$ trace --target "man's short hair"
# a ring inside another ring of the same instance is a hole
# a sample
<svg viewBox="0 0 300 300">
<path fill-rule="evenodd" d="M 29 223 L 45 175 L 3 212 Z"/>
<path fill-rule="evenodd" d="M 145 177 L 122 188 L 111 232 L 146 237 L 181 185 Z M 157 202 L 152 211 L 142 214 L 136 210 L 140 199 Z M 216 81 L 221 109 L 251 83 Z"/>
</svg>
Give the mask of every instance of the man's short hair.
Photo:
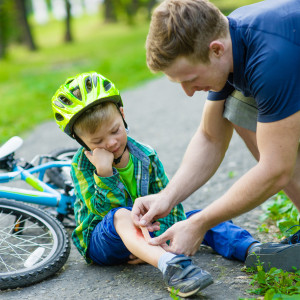
<svg viewBox="0 0 300 300">
<path fill-rule="evenodd" d="M 207 0 L 165 0 L 154 10 L 151 21 L 146 43 L 147 65 L 152 72 L 162 71 L 170 66 L 176 58 L 181 56 L 190 58 L 193 60 L 205 63 L 209 62 L 209 46 L 210 42 L 219 37 L 225 37 L 228 31 L 228 27 L 226 19 L 219 9 Z"/>
<path fill-rule="evenodd" d="M 117 106 L 114 103 L 110 102 L 104 102 L 92 107 L 84 112 L 76 121 L 73 128 L 77 136 L 83 136 L 85 132 L 88 132 L 92 134 L 98 129 L 101 124 L 105 122 L 110 121 L 115 114 L 115 112 L 119 114 Z"/>
</svg>

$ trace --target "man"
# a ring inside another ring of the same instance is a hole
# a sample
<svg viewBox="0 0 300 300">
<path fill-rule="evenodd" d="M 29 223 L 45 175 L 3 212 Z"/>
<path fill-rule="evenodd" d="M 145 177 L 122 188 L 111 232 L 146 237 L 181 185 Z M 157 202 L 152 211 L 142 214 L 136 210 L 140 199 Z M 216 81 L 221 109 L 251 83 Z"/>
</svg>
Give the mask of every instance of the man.
<svg viewBox="0 0 300 300">
<path fill-rule="evenodd" d="M 204 0 L 166 0 L 154 11 L 146 44 L 148 66 L 153 72 L 161 71 L 167 75 L 170 80 L 180 83 L 187 95 L 193 96 L 196 91 L 210 91 L 205 105 L 201 122 L 187 149 L 180 167 L 166 188 L 158 194 L 137 199 L 132 212 L 134 223 L 151 227 L 150 222 L 168 214 L 173 207 L 184 200 L 211 178 L 221 163 L 229 144 L 234 127 L 259 162 L 234 184 L 225 194 L 188 220 L 177 223 L 160 236 L 151 241 L 152 245 L 162 244 L 170 239 L 170 245 L 165 247 L 171 252 L 192 255 L 196 253 L 206 231 L 213 226 L 251 210 L 282 189 L 287 193 L 296 206 L 300 211 L 300 164 L 298 152 L 300 130 L 300 0 L 270 0 L 237 9 L 227 18 L 212 4 Z M 278 253 L 282 250 L 283 244 L 270 244 L 254 252 L 261 255 Z M 299 253 L 300 244 L 296 244 L 288 248 L 289 256 Z"/>
</svg>

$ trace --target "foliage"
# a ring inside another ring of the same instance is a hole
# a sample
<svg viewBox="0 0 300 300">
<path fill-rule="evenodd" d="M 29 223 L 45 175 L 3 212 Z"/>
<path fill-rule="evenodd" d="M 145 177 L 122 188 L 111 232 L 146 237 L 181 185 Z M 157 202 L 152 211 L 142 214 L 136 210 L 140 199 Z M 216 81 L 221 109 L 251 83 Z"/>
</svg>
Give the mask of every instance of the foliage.
<svg viewBox="0 0 300 300">
<path fill-rule="evenodd" d="M 260 222 L 265 222 L 261 224 L 258 230 L 268 232 L 268 224 L 265 223 L 266 221 L 270 224 L 270 221 L 274 222 L 279 229 L 281 233 L 287 236 L 292 235 L 290 234 L 295 233 L 288 229 L 295 225 L 299 225 L 300 217 L 297 209 L 283 191 L 280 191 L 273 199 L 269 200 L 262 205 L 262 208 L 264 212 L 260 217 Z"/>
<path fill-rule="evenodd" d="M 258 295 L 263 295 L 265 300 L 278 299 L 286 300 L 293 299 L 300 299 L 300 270 L 294 268 L 295 272 L 287 272 L 276 268 L 272 268 L 267 272 L 264 271 L 260 261 L 256 268 L 249 268 L 244 270 L 252 275 L 250 276 L 251 280 L 250 284 L 254 287 L 247 292 Z M 267 201 L 262 206 L 264 212 L 259 219 L 264 222 L 259 228 L 260 231 L 268 232 L 271 223 L 275 223 L 281 233 L 280 238 L 284 235 L 289 236 L 294 233 L 289 228 L 299 224 L 300 217 L 297 209 L 286 195 L 281 190 L 274 198 Z M 299 227 L 295 227 L 295 231 L 300 229 Z"/>
<path fill-rule="evenodd" d="M 181 299 L 178 295 L 179 290 L 180 289 L 176 290 L 175 289 L 173 286 L 170 292 L 170 297 L 175 300 L 180 300 Z"/>
<path fill-rule="evenodd" d="M 2 0 L 0 3 L 1 21 L 4 25 L 3 32 L 5 42 L 18 41 L 19 39 L 20 34 L 20 30 L 19 26 L 16 25 L 16 17 L 17 19 L 15 5 L 14 1 L 6 0 Z"/>
<path fill-rule="evenodd" d="M 57 88 L 64 82 L 66 78 L 82 72 L 95 70 L 110 78 L 122 92 L 125 88 L 133 87 L 147 79 L 155 78 L 153 74 L 147 69 L 144 44 L 149 22 L 142 22 L 136 27 L 129 26 L 123 23 L 105 24 L 99 20 L 99 15 L 78 18 L 73 20 L 73 28 L 74 42 L 69 44 L 63 43 L 64 35 L 64 22 L 54 20 L 43 26 L 34 26 L 35 39 L 40 50 L 32 53 L 22 45 L 16 44 L 11 47 L 5 60 L 0 61 L 1 118 L 0 123 L 0 144 L 13 135 L 21 135 L 43 121 L 52 119 L 50 100 Z"/>
<path fill-rule="evenodd" d="M 228 178 L 232 179 L 233 178 L 235 177 L 235 172 L 233 171 L 229 171 L 228 174 Z"/>
<path fill-rule="evenodd" d="M 253 280 L 249 283 L 254 287 L 247 292 L 258 295 L 264 295 L 264 300 L 275 299 L 294 299 L 288 297 L 291 296 L 298 295 L 298 300 L 300 296 L 300 271 L 295 268 L 295 272 L 287 272 L 276 268 L 272 268 L 267 272 L 264 271 L 262 265 L 259 263 L 255 270 L 252 268 L 245 269 L 247 273 L 251 273 L 250 278 Z"/>
<path fill-rule="evenodd" d="M 98 15 L 76 18 L 72 19 L 72 34 L 75 41 L 66 45 L 64 41 L 65 27 L 65 21 L 51 20 L 47 25 L 38 25 L 34 23 L 32 15 L 29 20 L 34 38 L 39 51 L 31 52 L 17 42 L 19 34 L 18 29 L 13 20 L 15 12 L 13 8 L 14 1 L 8 0 L 2 0 L 1 3 L 5 3 L 5 7 L 7 20 L 5 24 L 7 28 L 6 35 L 10 42 L 5 60 L 0 60 L 1 117 L 0 122 L 0 144 L 13 135 L 23 135 L 38 124 L 47 120 L 52 120 L 52 114 L 50 100 L 58 86 L 68 77 L 81 72 L 94 70 L 102 73 L 115 82 L 116 86 L 121 90 L 132 87 L 146 80 L 154 78 L 154 76 L 148 69 L 145 62 L 145 41 L 150 23 L 145 17 L 148 13 L 146 7 L 152 0 L 138 0 L 140 8 L 135 18 L 135 26 L 130 26 L 121 19 L 117 24 L 106 24 Z M 255 2 L 251 0 L 242 0 L 238 3 L 226 0 L 226 5 L 234 5 L 230 10 L 242 5 Z M 223 0 L 214 0 L 212 1 L 224 11 Z M 128 4 L 128 0 L 115 0 L 122 6 Z M 140 17 L 144 11 L 144 18 Z"/>
<path fill-rule="evenodd" d="M 231 13 L 234 10 L 239 7 L 255 3 L 260 2 L 257 0 L 241 0 L 237 1 L 227 0 L 211 0 L 211 2 L 215 4 L 222 12 L 223 14 L 227 15 Z"/>
<path fill-rule="evenodd" d="M 111 11 L 112 9 L 111 14 L 115 15 L 116 19 L 119 20 L 125 20 L 128 24 L 132 25 L 136 24 L 136 19 L 140 12 L 143 12 L 143 16 L 149 19 L 150 17 L 151 11 L 155 5 L 160 1 L 157 0 L 108 0 L 112 2 L 109 3 L 105 0 L 104 5 L 108 4 Z M 108 9 L 108 7 L 105 8 Z"/>
</svg>

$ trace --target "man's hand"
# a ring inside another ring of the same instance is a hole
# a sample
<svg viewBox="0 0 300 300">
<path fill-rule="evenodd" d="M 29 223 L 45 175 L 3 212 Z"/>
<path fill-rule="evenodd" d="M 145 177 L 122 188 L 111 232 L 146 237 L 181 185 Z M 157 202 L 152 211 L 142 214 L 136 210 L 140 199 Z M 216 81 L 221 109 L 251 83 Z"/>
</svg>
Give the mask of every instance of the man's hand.
<svg viewBox="0 0 300 300">
<path fill-rule="evenodd" d="M 91 152 L 85 150 L 85 154 L 91 163 L 95 166 L 96 170 L 98 176 L 104 177 L 108 177 L 113 175 L 113 171 L 112 167 L 114 158 L 114 154 L 104 149 L 96 148 Z"/>
<path fill-rule="evenodd" d="M 162 192 L 157 194 L 149 195 L 141 198 L 137 198 L 134 203 L 131 214 L 133 221 L 136 226 L 146 226 L 150 232 L 155 230 L 153 227 L 152 222 L 160 218 L 162 218 L 168 215 L 172 208 L 170 206 L 168 201 L 164 198 Z"/>
<path fill-rule="evenodd" d="M 169 252 L 179 254 L 184 254 L 188 256 L 193 255 L 197 252 L 201 244 L 203 239 L 206 232 L 205 228 L 199 228 L 198 223 L 193 221 L 193 217 L 190 217 L 189 219 L 176 223 L 160 236 L 152 239 L 149 242 L 149 244 L 154 245 L 159 245 Z M 165 244 L 168 240 L 170 241 L 169 245 Z"/>
</svg>

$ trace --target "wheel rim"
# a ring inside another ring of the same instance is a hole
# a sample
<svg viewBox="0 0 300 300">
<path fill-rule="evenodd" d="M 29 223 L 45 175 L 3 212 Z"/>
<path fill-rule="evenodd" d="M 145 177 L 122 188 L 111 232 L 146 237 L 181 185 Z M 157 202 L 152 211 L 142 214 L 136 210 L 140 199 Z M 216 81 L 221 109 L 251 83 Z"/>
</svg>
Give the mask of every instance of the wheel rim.
<svg viewBox="0 0 300 300">
<path fill-rule="evenodd" d="M 58 239 L 57 235 L 50 224 L 44 219 L 32 212 L 18 208 L 10 206 L 1 205 L 0 212 L 0 276 L 11 275 L 38 268 L 44 264 L 54 255 L 58 247 Z M 21 223 L 18 233 L 13 233 L 13 230 L 16 224 L 20 224 Z M 22 219 L 18 217 L 22 215 Z"/>
</svg>

